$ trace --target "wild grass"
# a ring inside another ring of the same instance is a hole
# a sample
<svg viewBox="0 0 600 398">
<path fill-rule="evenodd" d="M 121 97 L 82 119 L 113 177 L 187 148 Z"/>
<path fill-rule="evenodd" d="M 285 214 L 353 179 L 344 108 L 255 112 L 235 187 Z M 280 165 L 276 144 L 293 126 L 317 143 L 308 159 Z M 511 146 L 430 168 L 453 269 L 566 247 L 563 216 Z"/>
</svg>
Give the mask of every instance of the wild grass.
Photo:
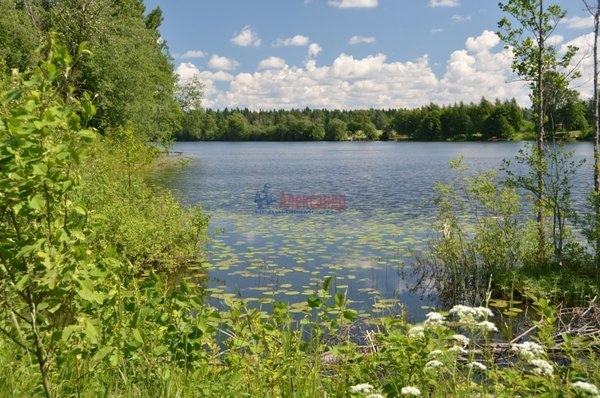
<svg viewBox="0 0 600 398">
<path fill-rule="evenodd" d="M 535 322 L 535 331 L 524 339 L 511 342 L 497 340 L 497 327 L 491 320 L 496 311 L 485 307 L 455 306 L 448 311 L 430 312 L 423 323 L 409 324 L 397 315 L 370 320 L 369 346 L 358 346 L 352 336 L 331 346 L 323 336 L 337 333 L 341 326 L 349 322 L 337 306 L 315 305 L 300 319 L 292 315 L 285 304 L 279 302 L 271 314 L 229 300 L 227 309 L 219 313 L 214 328 L 202 326 L 209 318 L 205 312 L 180 319 L 207 332 L 199 336 L 188 335 L 189 342 L 203 342 L 187 357 L 157 352 L 156 345 L 164 342 L 146 340 L 151 330 L 141 331 L 145 344 L 115 363 L 106 359 L 84 373 L 85 366 L 77 356 L 71 357 L 53 372 L 53 395 L 63 397 L 199 397 L 273 397 L 424 396 L 437 397 L 460 396 L 553 396 L 570 397 L 599 396 L 596 389 L 600 384 L 599 338 L 562 334 L 558 340 L 556 309 L 546 300 L 537 300 L 534 305 L 540 320 Z M 38 370 L 24 356 L 1 341 L 0 396 L 12 397 L 40 395 Z"/>
</svg>

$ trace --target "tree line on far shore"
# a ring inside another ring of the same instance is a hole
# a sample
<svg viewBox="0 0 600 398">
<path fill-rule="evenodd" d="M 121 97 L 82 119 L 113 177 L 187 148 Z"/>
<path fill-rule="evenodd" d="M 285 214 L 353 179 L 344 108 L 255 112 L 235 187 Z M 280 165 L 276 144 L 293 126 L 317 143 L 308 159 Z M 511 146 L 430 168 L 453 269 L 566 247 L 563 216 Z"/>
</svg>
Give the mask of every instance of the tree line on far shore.
<svg viewBox="0 0 600 398">
<path fill-rule="evenodd" d="M 458 103 L 442 106 L 433 103 L 414 109 L 374 109 L 350 110 L 306 109 L 274 110 L 224 109 L 220 110 L 204 109 L 193 109 L 185 112 L 182 127 L 175 137 L 180 141 L 303 141 L 390 140 L 400 139 L 429 141 L 464 140 L 513 140 L 535 135 L 532 109 L 519 107 L 515 99 L 502 101 L 497 99 L 493 102 L 482 97 L 479 103 Z M 576 132 L 579 139 L 587 135 L 593 114 L 591 103 L 579 99 L 577 92 L 568 91 L 562 101 L 554 106 L 547 119 L 547 130 L 555 133 Z"/>
</svg>

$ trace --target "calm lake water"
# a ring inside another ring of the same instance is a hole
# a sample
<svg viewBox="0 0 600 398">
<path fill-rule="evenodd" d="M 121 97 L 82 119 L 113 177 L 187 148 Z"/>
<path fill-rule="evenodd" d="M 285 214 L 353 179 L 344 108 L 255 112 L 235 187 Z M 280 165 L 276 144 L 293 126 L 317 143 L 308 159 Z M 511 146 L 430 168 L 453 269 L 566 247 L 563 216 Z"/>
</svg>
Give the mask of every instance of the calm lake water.
<svg viewBox="0 0 600 398">
<path fill-rule="evenodd" d="M 435 211 L 432 201 L 432 189 L 437 181 L 449 182 L 452 176 L 448 165 L 451 160 L 461 155 L 473 170 L 499 169 L 503 159 L 513 158 L 522 144 L 516 143 L 317 142 L 307 143 L 249 143 L 200 142 L 176 144 L 174 149 L 193 159 L 187 167 L 161 171 L 159 180 L 174 191 L 185 204 L 201 204 L 210 215 L 211 242 L 208 246 L 209 289 L 215 297 L 237 296 L 267 308 L 274 301 L 287 301 L 297 312 L 305 308 L 307 298 L 316 294 L 326 277 L 332 277 L 332 289 L 346 293 L 351 307 L 362 311 L 381 310 L 395 304 L 405 306 L 414 320 L 422 319 L 422 306 L 435 304 L 434 300 L 411 291 L 410 269 L 416 253 L 426 249 L 428 240 L 437 233 L 430 228 Z M 320 195 L 345 199 L 345 209 L 341 212 L 316 209 L 310 214 L 292 214 L 281 211 L 280 194 L 290 195 Z M 591 182 L 592 143 L 569 144 L 568 149 L 575 151 L 575 159 L 589 159 L 577 174 L 575 195 L 581 202 Z M 256 197 L 264 198 L 264 184 L 268 184 L 268 197 L 278 200 L 269 205 L 261 199 L 264 211 L 257 211 Z"/>
</svg>

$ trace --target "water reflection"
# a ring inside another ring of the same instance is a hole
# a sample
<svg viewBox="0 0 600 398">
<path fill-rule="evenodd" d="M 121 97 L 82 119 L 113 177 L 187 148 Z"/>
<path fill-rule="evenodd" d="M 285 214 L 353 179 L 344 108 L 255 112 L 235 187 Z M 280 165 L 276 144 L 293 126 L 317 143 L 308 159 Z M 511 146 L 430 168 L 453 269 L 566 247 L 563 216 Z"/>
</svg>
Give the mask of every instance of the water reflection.
<svg viewBox="0 0 600 398">
<path fill-rule="evenodd" d="M 293 303 L 306 302 L 306 298 L 317 290 L 325 277 L 332 276 L 334 288 L 347 293 L 355 308 L 367 309 L 383 299 L 398 299 L 416 319 L 422 318 L 421 306 L 434 303 L 409 291 L 411 280 L 404 278 L 416 252 L 426 249 L 426 242 L 436 232 L 430 230 L 434 208 L 430 197 L 436 181 L 449 181 L 451 174 L 447 164 L 454 158 L 463 154 L 466 164 L 476 170 L 499 169 L 503 159 L 514 157 L 523 144 L 517 143 L 178 143 L 174 149 L 194 158 L 189 167 L 161 171 L 159 181 L 173 189 L 183 202 L 190 204 L 200 203 L 210 214 L 211 242 L 208 247 L 208 261 L 211 265 L 210 282 L 213 293 L 254 299 L 283 300 Z M 256 214 L 256 194 L 268 183 L 275 197 L 281 192 L 303 195 L 343 195 L 346 199 L 346 211 L 329 214 Z M 586 181 L 591 181 L 591 162 L 590 167 L 580 170 L 575 181 L 578 187 L 574 192 L 576 200 L 582 203 L 587 191 Z M 576 151 L 576 158 L 591 158 L 591 144 L 583 143 L 569 146 Z"/>
</svg>

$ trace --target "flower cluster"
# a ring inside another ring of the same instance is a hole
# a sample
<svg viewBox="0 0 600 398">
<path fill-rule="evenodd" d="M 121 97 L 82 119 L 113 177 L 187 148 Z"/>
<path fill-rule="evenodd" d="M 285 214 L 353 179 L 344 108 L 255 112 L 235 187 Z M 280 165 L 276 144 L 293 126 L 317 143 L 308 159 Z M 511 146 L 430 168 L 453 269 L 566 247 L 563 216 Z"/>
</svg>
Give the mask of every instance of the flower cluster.
<svg viewBox="0 0 600 398">
<path fill-rule="evenodd" d="M 433 358 L 435 358 L 443 355 L 443 351 L 438 349 L 431 351 L 428 355 L 428 357 Z"/>
<path fill-rule="evenodd" d="M 372 385 L 368 383 L 362 383 L 350 387 L 350 392 L 353 394 L 357 394 L 365 397 L 366 398 L 384 398 L 382 394 L 377 393 Z"/>
<path fill-rule="evenodd" d="M 350 387 L 350 392 L 355 394 L 368 393 L 373 392 L 374 388 L 371 384 L 367 383 L 362 383 Z"/>
<path fill-rule="evenodd" d="M 434 369 L 439 367 L 443 367 L 444 364 L 441 361 L 437 360 L 431 360 L 425 364 L 425 370 Z"/>
<path fill-rule="evenodd" d="M 478 369 L 482 371 L 488 370 L 487 369 L 487 367 L 483 364 L 479 362 L 475 361 L 471 362 L 466 365 L 471 369 Z"/>
<path fill-rule="evenodd" d="M 515 352 L 520 356 L 524 358 L 529 360 L 537 358 L 543 355 L 545 351 L 543 347 L 535 342 L 527 341 L 527 342 L 516 344 L 511 345 L 511 351 Z"/>
<path fill-rule="evenodd" d="M 406 386 L 401 389 L 401 393 L 402 395 L 413 396 L 419 396 L 421 395 L 421 391 L 417 388 L 412 386 Z"/>
<path fill-rule="evenodd" d="M 437 312 L 430 312 L 426 314 L 426 323 L 432 323 L 441 325 L 445 322 L 445 317 L 441 314 Z"/>
<path fill-rule="evenodd" d="M 487 320 L 487 318 L 493 316 L 493 312 L 489 308 L 483 307 L 471 307 L 463 305 L 456 305 L 448 312 L 452 315 L 456 316 L 462 325 L 472 330 L 477 330 L 484 333 L 494 332 L 498 331 L 497 327 L 491 322 Z"/>
<path fill-rule="evenodd" d="M 464 348 L 460 346 L 454 345 L 448 349 L 448 352 L 458 355 L 464 355 L 468 354 L 468 351 L 464 349 Z"/>
<path fill-rule="evenodd" d="M 467 337 L 461 334 L 456 334 L 452 336 L 452 340 L 453 339 L 459 342 L 463 347 L 467 347 L 469 345 L 470 341 L 471 340 Z"/>
<path fill-rule="evenodd" d="M 493 312 L 489 309 L 485 307 L 471 307 L 463 305 L 456 305 L 450 310 L 450 314 L 456 315 L 461 321 L 467 322 L 471 320 L 479 319 L 488 317 L 493 316 Z"/>
<path fill-rule="evenodd" d="M 581 381 L 577 381 L 572 384 L 573 388 L 584 393 L 589 394 L 595 397 L 600 397 L 600 390 L 593 384 L 586 382 Z"/>
<path fill-rule="evenodd" d="M 488 321 L 484 321 L 477 323 L 477 327 L 481 330 L 485 332 L 498 332 L 498 330 L 496 326 L 492 322 Z"/>
<path fill-rule="evenodd" d="M 421 325 L 419 325 L 412 327 L 408 332 L 408 336 L 412 338 L 418 338 L 416 339 L 424 338 L 424 332 L 425 328 Z"/>
<path fill-rule="evenodd" d="M 546 360 L 540 359 L 533 359 L 529 360 L 529 362 L 533 367 L 532 372 L 537 375 L 546 376 L 552 376 L 553 374 L 554 369 L 552 365 L 548 362 Z"/>
</svg>

